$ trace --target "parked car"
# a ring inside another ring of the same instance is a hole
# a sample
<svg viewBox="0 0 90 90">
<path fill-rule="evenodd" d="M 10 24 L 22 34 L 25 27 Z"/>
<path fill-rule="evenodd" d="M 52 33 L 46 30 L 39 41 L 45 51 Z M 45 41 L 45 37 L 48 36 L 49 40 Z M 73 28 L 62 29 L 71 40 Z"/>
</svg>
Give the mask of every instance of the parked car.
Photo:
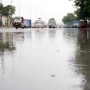
<svg viewBox="0 0 90 90">
<path fill-rule="evenodd" d="M 83 20 L 79 20 L 79 28 L 87 28 L 87 21 Z"/>
<path fill-rule="evenodd" d="M 72 26 L 72 28 L 78 28 L 79 27 L 79 23 L 74 23 Z"/>
</svg>

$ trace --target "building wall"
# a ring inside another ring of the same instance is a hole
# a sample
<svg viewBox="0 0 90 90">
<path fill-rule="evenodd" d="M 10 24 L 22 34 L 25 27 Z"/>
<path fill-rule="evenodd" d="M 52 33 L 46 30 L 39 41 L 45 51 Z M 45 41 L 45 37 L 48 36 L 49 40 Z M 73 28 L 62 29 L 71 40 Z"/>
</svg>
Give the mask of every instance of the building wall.
<svg viewBox="0 0 90 90">
<path fill-rule="evenodd" d="M 7 18 L 6 16 L 2 16 L 2 25 L 8 27 L 12 26 L 11 25 L 11 21 L 10 17 Z"/>
<path fill-rule="evenodd" d="M 7 17 L 3 16 L 2 17 L 2 22 L 3 26 L 6 26 L 7 22 Z"/>
</svg>

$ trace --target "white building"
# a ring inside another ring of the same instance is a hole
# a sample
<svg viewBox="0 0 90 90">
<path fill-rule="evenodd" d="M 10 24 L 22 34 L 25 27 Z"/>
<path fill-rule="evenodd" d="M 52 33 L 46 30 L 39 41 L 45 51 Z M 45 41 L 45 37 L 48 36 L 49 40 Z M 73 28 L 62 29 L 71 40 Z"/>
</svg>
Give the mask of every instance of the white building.
<svg viewBox="0 0 90 90">
<path fill-rule="evenodd" d="M 10 17 L 7 18 L 6 16 L 2 16 L 2 25 L 8 27 L 6 26 L 11 26 L 11 22 Z"/>
</svg>

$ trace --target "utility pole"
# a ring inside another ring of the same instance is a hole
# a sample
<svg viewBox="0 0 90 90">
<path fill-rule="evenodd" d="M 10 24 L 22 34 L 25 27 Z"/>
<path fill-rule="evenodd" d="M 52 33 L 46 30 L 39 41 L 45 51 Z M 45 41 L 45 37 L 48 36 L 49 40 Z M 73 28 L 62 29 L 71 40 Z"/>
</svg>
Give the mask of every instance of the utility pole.
<svg viewBox="0 0 90 90">
<path fill-rule="evenodd" d="M 20 16 L 20 0 L 19 1 L 19 18 Z"/>
<path fill-rule="evenodd" d="M 12 15 L 10 15 L 10 26 L 12 26 Z M 11 7 L 12 5 L 12 0 L 10 1 Z"/>
<path fill-rule="evenodd" d="M 30 16 L 29 16 L 31 20 L 31 5 L 30 3 L 29 5 L 29 9 L 30 13 L 29 11 L 30 15 Z"/>
</svg>

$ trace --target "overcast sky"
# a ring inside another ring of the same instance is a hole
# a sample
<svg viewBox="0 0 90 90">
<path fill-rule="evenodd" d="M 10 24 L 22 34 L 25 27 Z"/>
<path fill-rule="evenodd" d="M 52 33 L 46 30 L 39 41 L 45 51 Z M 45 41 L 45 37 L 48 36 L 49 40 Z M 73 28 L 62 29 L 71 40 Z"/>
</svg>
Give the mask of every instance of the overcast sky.
<svg viewBox="0 0 90 90">
<path fill-rule="evenodd" d="M 16 9 L 15 16 L 23 16 L 25 18 L 31 18 L 33 22 L 39 18 L 43 18 L 41 19 L 47 22 L 48 22 L 48 19 L 54 17 L 57 22 L 61 22 L 61 21 L 64 15 L 65 16 L 68 12 L 72 12 L 76 9 L 73 7 L 73 2 L 69 1 L 70 0 L 2 0 L 3 4 L 6 5 L 11 3 L 11 1 L 12 1 L 12 5 L 16 6 Z"/>
</svg>

